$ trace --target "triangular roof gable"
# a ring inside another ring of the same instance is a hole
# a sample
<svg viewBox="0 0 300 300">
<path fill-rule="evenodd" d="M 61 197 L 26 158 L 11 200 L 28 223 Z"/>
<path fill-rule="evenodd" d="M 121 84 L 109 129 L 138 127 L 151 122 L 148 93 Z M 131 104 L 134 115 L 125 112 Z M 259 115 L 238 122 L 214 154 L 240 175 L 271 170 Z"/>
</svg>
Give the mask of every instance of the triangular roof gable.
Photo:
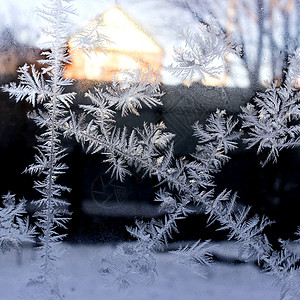
<svg viewBox="0 0 300 300">
<path fill-rule="evenodd" d="M 116 5 L 88 23 L 82 30 L 83 34 L 91 33 L 92 37 L 98 39 L 97 35 L 104 36 L 109 39 L 112 43 L 104 43 L 105 55 L 100 48 L 93 51 L 87 56 L 80 50 L 74 52 L 72 58 L 72 63 L 66 66 L 66 77 L 80 79 L 89 79 L 107 81 L 111 81 L 115 72 L 124 69 L 135 69 L 137 68 L 146 69 L 150 66 L 159 72 L 161 71 L 163 52 L 162 48 L 139 26 L 127 16 L 125 12 Z M 71 52 L 73 47 L 72 37 L 69 42 Z M 87 46 L 88 52 L 90 50 Z"/>
<path fill-rule="evenodd" d="M 112 42 L 108 47 L 109 49 L 114 50 L 137 51 L 157 53 L 162 53 L 163 51 L 161 47 L 147 34 L 143 28 L 136 23 L 118 6 L 114 6 L 103 13 L 101 17 L 103 21 L 101 22 L 104 26 L 101 30 Z"/>
</svg>

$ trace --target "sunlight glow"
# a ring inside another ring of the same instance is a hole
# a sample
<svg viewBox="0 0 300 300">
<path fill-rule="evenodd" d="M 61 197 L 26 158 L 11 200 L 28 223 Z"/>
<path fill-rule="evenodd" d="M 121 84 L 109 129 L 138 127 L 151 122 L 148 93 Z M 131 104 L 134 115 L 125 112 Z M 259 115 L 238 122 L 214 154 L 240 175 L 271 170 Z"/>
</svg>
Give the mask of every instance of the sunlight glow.
<svg viewBox="0 0 300 300">
<path fill-rule="evenodd" d="M 75 79 L 84 79 L 104 81 L 111 81 L 114 73 L 120 70 L 141 68 L 146 70 L 149 66 L 160 73 L 161 69 L 163 53 L 162 48 L 148 35 L 144 31 L 142 28 L 136 25 L 119 7 L 115 6 L 103 14 L 102 21 L 101 33 L 110 39 L 112 43 L 105 48 L 105 54 L 98 48 L 87 56 L 83 51 L 79 50 L 74 51 L 72 59 L 72 65 L 66 67 L 66 76 Z M 72 38 L 69 43 L 69 46 L 72 51 Z"/>
</svg>

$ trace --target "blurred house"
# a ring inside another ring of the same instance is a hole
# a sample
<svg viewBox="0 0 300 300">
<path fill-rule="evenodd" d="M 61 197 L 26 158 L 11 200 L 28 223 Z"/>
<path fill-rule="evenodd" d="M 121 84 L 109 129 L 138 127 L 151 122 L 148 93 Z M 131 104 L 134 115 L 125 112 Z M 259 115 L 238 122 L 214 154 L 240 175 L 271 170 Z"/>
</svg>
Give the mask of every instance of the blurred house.
<svg viewBox="0 0 300 300">
<path fill-rule="evenodd" d="M 105 35 L 111 42 L 106 45 L 104 54 L 100 48 L 94 49 L 88 56 L 82 50 L 77 50 L 73 52 L 72 65 L 67 66 L 66 73 L 67 77 L 75 79 L 84 79 L 104 81 L 111 81 L 114 73 L 122 69 L 135 69 L 139 68 L 146 69 L 149 65 L 156 72 L 160 73 L 162 65 L 163 51 L 161 47 L 134 21 L 121 9 L 116 5 L 89 23 L 87 27 L 99 26 L 95 28 L 93 34 Z M 74 46 L 72 37 L 69 42 L 71 53 Z M 87 29 L 83 28 L 83 32 Z"/>
</svg>

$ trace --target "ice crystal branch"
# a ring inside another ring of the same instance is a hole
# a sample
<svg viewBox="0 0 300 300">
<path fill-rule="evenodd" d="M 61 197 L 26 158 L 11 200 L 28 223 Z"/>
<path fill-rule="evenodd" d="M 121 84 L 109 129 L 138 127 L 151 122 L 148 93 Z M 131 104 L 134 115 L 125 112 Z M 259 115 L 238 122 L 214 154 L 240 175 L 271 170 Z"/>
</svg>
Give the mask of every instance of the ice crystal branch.
<svg viewBox="0 0 300 300">
<path fill-rule="evenodd" d="M 265 92 L 257 94 L 253 101 L 253 104 L 248 103 L 246 107 L 242 107 L 242 114 L 240 115 L 243 121 L 242 128 L 247 132 L 249 137 L 245 138 L 244 141 L 249 148 L 257 147 L 257 153 L 267 152 L 267 156 L 263 164 L 264 165 L 270 161 L 276 162 L 280 151 L 285 148 L 295 147 L 300 145 L 299 139 L 300 127 L 299 123 L 300 115 L 299 93 L 289 85 L 277 87 L 273 84 L 267 88 Z"/>
<path fill-rule="evenodd" d="M 127 165 L 134 167 L 139 171 L 150 176 L 156 176 L 161 184 L 165 184 L 167 189 L 161 189 L 157 194 L 155 200 L 161 203 L 161 208 L 166 214 L 164 219 L 147 222 L 137 220 L 136 227 L 127 229 L 131 235 L 137 239 L 136 250 L 128 251 L 127 245 L 118 246 L 116 254 L 112 254 L 112 260 L 106 259 L 101 273 L 111 278 L 125 287 L 134 281 L 132 275 L 139 270 L 139 277 L 143 272 L 147 278 L 156 275 L 156 265 L 153 260 L 155 251 L 163 249 L 177 229 L 177 219 L 186 218 L 192 211 L 187 204 L 194 203 L 203 206 L 209 222 L 218 222 L 221 230 L 227 230 L 228 238 L 237 240 L 240 245 L 240 251 L 245 260 L 256 259 L 260 262 L 267 265 L 270 259 L 278 259 L 279 252 L 274 251 L 263 230 L 272 223 L 268 218 L 250 214 L 250 208 L 246 207 L 236 210 L 236 204 L 237 195 L 226 190 L 217 195 L 213 194 L 214 176 L 229 159 L 228 152 L 234 150 L 237 146 L 237 140 L 241 134 L 235 130 L 237 123 L 231 117 L 227 117 L 224 111 L 218 110 L 208 118 L 207 123 L 204 127 L 197 122 L 194 126 L 194 133 L 198 140 L 196 151 L 193 155 L 194 160 L 189 161 L 183 158 L 174 159 L 172 147 L 172 136 L 164 132 L 165 128 L 160 125 L 144 125 L 144 129 L 134 130 L 130 133 L 116 129 L 111 119 L 112 115 L 104 113 L 106 109 L 110 110 L 113 107 L 106 103 L 106 108 L 100 113 L 90 107 L 85 107 L 86 112 L 94 117 L 90 123 L 81 122 L 84 118 L 80 116 L 79 121 L 73 116 L 73 120 L 67 124 L 69 135 L 73 135 L 91 151 L 105 153 L 113 163 L 115 174 L 124 174 L 128 173 Z M 194 245 L 189 252 L 188 248 L 183 250 L 183 257 L 193 269 L 196 261 L 204 263 L 201 259 L 197 259 L 197 252 L 201 256 L 203 244 L 199 242 Z M 275 262 L 271 272 L 278 273 L 283 278 L 286 271 L 291 275 L 290 270 L 284 270 Z M 142 268 L 139 260 L 133 258 L 139 257 L 142 252 L 147 258 Z M 123 254 L 124 263 L 116 265 L 114 261 L 116 256 L 120 258 Z M 103 104 L 98 90 L 98 99 Z M 110 116 L 106 119 L 102 116 Z M 116 159 L 119 163 L 115 164 Z"/>
<path fill-rule="evenodd" d="M 116 283 L 119 288 L 123 290 L 127 288 L 131 285 L 137 282 L 143 282 L 147 284 L 151 284 L 154 280 L 154 275 L 157 274 L 155 253 L 150 249 L 146 249 L 146 245 L 143 243 L 147 243 L 147 238 L 142 242 L 140 241 L 136 244 L 125 244 L 121 247 L 117 247 L 116 251 L 115 251 L 109 256 L 103 259 L 101 263 L 102 265 L 100 270 L 100 274 L 106 279 L 110 280 Z"/>
<path fill-rule="evenodd" d="M 275 284 L 279 283 L 282 285 L 280 299 L 284 299 L 285 297 L 290 296 L 295 297 L 297 300 L 300 296 L 299 281 L 300 271 L 299 264 L 300 260 L 299 251 L 298 253 L 294 250 L 295 248 L 290 241 L 279 240 L 281 244 L 281 250 L 275 251 L 268 257 L 264 258 L 264 268 L 265 272 L 274 276 L 276 280 L 275 279 Z"/>
<path fill-rule="evenodd" d="M 236 149 L 237 147 L 237 140 L 240 136 L 240 132 L 234 131 L 237 125 L 237 121 L 233 121 L 232 116 L 226 117 L 226 111 L 217 110 L 216 113 L 210 115 L 205 128 L 197 122 L 193 127 L 194 133 L 198 140 L 198 144 L 194 156 L 196 160 L 200 161 L 206 170 L 210 170 L 211 173 L 217 172 L 221 169 L 222 165 L 229 160 L 227 153 Z"/>
<path fill-rule="evenodd" d="M 259 217 L 257 214 L 250 218 L 250 207 L 246 207 L 236 210 L 235 205 L 237 197 L 237 193 L 233 194 L 225 190 L 216 197 L 212 206 L 208 211 L 213 222 L 217 221 L 221 224 L 219 230 L 226 230 L 229 232 L 228 237 L 229 240 L 234 239 L 238 241 L 240 246 L 240 254 L 243 254 L 245 260 L 253 259 L 261 260 L 272 251 L 272 248 L 268 241 L 267 237 L 263 233 L 264 228 L 274 223 L 266 217 Z"/>
<path fill-rule="evenodd" d="M 39 14 L 50 23 L 46 31 L 51 37 L 50 50 L 42 53 L 46 59 L 39 60 L 43 67 L 40 73 L 35 67 L 26 65 L 19 69 L 19 85 L 12 83 L 3 89 L 18 101 L 24 100 L 40 107 L 29 115 L 44 132 L 39 137 L 35 162 L 25 170 L 30 173 L 36 173 L 41 177 L 33 185 L 42 197 L 34 202 L 38 208 L 36 213 L 37 225 L 41 231 L 40 242 L 41 275 L 31 281 L 30 285 L 47 289 L 53 298 L 61 299 L 55 276 L 55 262 L 59 254 L 59 243 L 65 235 L 57 232 L 58 227 L 65 227 L 68 220 L 67 202 L 62 195 L 69 189 L 56 181 L 68 168 L 63 162 L 66 152 L 61 145 L 61 135 L 73 136 L 86 147 L 87 151 L 105 154 L 110 165 L 108 171 L 122 182 L 132 167 L 144 175 L 155 176 L 162 187 L 157 193 L 155 199 L 165 214 L 162 219 L 136 222 L 136 226 L 127 228 L 128 232 L 137 239 L 136 245 L 120 245 L 110 258 L 104 259 L 101 273 L 111 278 L 124 288 L 136 281 L 137 275 L 141 280 L 152 281 L 156 273 L 155 252 L 164 248 L 177 230 L 177 220 L 185 218 L 193 212 L 189 204 L 202 205 L 209 223 L 218 222 L 220 230 L 227 230 L 229 239 L 237 240 L 246 260 L 254 258 L 283 284 L 282 298 L 288 294 L 299 296 L 299 288 L 296 282 L 299 271 L 299 255 L 293 252 L 288 242 L 281 241 L 281 251 L 273 250 L 264 232 L 265 227 L 273 223 L 267 218 L 251 214 L 249 207 L 236 208 L 237 193 L 225 190 L 216 195 L 214 189 L 214 176 L 229 159 L 228 153 L 236 148 L 240 134 L 236 132 L 237 122 L 220 110 L 211 115 L 204 126 L 198 123 L 193 126 L 194 134 L 198 141 L 195 153 L 189 158 L 174 158 L 173 147 L 173 135 L 167 131 L 164 124 L 144 124 L 141 129 L 128 130 L 117 128 L 114 123 L 115 110 L 120 110 L 123 117 L 130 113 L 139 114 L 138 110 L 144 105 L 150 107 L 161 104 L 161 95 L 158 76 L 150 67 L 147 72 L 137 71 L 120 73 L 106 89 L 97 88 L 85 94 L 93 103 L 80 106 L 84 112 L 78 116 L 68 110 L 76 94 L 65 92 L 65 87 L 73 83 L 64 77 L 65 64 L 70 62 L 66 42 L 69 38 L 73 25 L 69 18 L 74 12 L 67 0 L 51 0 L 49 6 L 39 10 Z M 266 162 L 276 160 L 281 149 L 299 145 L 299 100 L 291 82 L 297 77 L 299 56 L 295 56 L 290 62 L 295 65 L 288 74 L 286 84 L 281 87 L 270 86 L 265 93 L 260 93 L 243 111 L 241 116 L 243 120 L 242 128 L 249 131 L 249 137 L 244 140 L 250 148 L 258 146 L 258 152 L 265 150 L 269 153 Z M 185 41 L 185 47 L 175 49 L 176 65 L 169 68 L 174 74 L 183 76 L 190 84 L 196 74 L 204 81 L 207 75 L 218 77 L 222 68 L 221 62 L 228 53 L 241 53 L 240 48 L 216 26 L 201 24 L 196 33 L 185 31 L 182 35 Z M 13 195 L 7 195 L 0 213 L 0 217 L 5 219 L 0 225 L 16 239 L 14 243 L 1 241 L 2 248 L 17 244 L 21 237 L 30 238 L 35 231 L 20 216 L 23 212 L 24 204 L 15 205 Z M 209 242 L 197 242 L 192 246 L 179 249 L 175 254 L 180 256 L 180 261 L 194 269 L 210 263 Z M 91 23 L 88 30 L 77 35 L 76 45 L 82 44 L 84 52 L 89 52 L 94 48 L 104 49 L 100 44 L 108 40 L 97 31 L 99 23 Z"/>
<path fill-rule="evenodd" d="M 299 85 L 298 79 L 300 75 L 300 51 L 298 50 L 296 50 L 294 54 L 295 55 L 290 56 L 288 60 L 288 67 L 286 79 L 285 84 L 289 86 L 294 87 L 294 86 L 298 87 Z"/>
<path fill-rule="evenodd" d="M 105 98 L 113 105 L 115 105 L 115 109 L 121 110 L 122 116 L 126 116 L 129 112 L 134 114 L 139 115 L 138 110 L 142 108 L 142 103 L 146 105 L 150 108 L 157 105 L 162 105 L 160 98 L 164 93 L 160 92 L 160 86 L 159 77 L 152 69 L 148 68 L 144 73 L 142 69 L 140 69 L 129 71 L 121 71 L 116 75 L 114 77 L 112 85 L 107 87 L 107 91 L 105 94 Z"/>
<path fill-rule="evenodd" d="M 73 8 L 67 3 L 71 1 L 59 0 L 52 0 L 49 4 L 38 10 L 39 15 L 48 21 L 49 26 L 46 31 L 50 39 L 49 44 L 49 50 L 42 53 L 45 58 L 39 61 L 43 65 L 42 72 L 38 72 L 33 65 L 30 71 L 27 65 L 19 69 L 19 76 L 20 82 L 18 86 L 13 83 L 4 87 L 4 91 L 9 92 L 10 97 L 15 97 L 17 101 L 25 100 L 33 105 L 39 104 L 39 109 L 34 110 L 29 116 L 34 120 L 36 124 L 45 130 L 37 137 L 38 144 L 35 162 L 24 171 L 31 173 L 37 173 L 41 179 L 34 181 L 34 187 L 41 195 L 40 199 L 32 201 L 37 208 L 35 215 L 37 219 L 37 225 L 41 233 L 39 237 L 39 250 L 41 265 L 40 264 L 41 275 L 31 282 L 53 286 L 50 290 L 56 290 L 56 298 L 60 298 L 56 283 L 55 262 L 59 255 L 59 242 L 66 236 L 57 232 L 58 227 L 66 228 L 69 213 L 67 209 L 69 204 L 63 197 L 63 193 L 70 189 L 58 183 L 58 178 L 65 173 L 67 167 L 63 160 L 67 153 L 61 144 L 61 134 L 59 130 L 69 118 L 69 107 L 75 97 L 75 93 L 65 93 L 65 87 L 72 84 L 71 80 L 63 77 L 65 70 L 65 64 L 70 62 L 66 44 L 73 26 L 68 17 L 74 13 Z"/>
<path fill-rule="evenodd" d="M 105 55 L 106 51 L 106 46 L 113 42 L 108 37 L 103 34 L 102 30 L 101 30 L 104 26 L 102 22 L 102 18 L 98 17 L 92 21 L 80 31 L 76 34 L 74 36 L 71 41 L 72 49 L 76 51 L 78 49 L 82 50 L 85 54 L 89 55 L 92 51 L 97 52 L 97 49 L 100 49 Z"/>
<path fill-rule="evenodd" d="M 70 37 L 70 33 L 72 33 L 75 23 L 70 17 L 76 15 L 76 11 L 70 3 L 74 0 L 48 0 L 41 8 L 37 8 L 37 14 L 47 22 L 47 26 L 44 30 L 45 35 L 48 36 L 48 43 L 51 49 L 55 48 L 62 52 L 66 47 L 66 43 Z M 61 61 L 68 62 L 64 60 L 69 56 L 66 54 L 61 57 Z"/>
<path fill-rule="evenodd" d="M 190 246 L 180 247 L 178 250 L 169 252 L 175 257 L 174 261 L 182 264 L 186 267 L 194 271 L 198 275 L 206 279 L 206 273 L 203 266 L 210 266 L 212 262 L 212 255 L 211 253 L 215 246 L 210 245 L 210 241 L 201 242 L 200 240 Z"/>
<path fill-rule="evenodd" d="M 135 228 L 127 228 L 131 235 L 138 239 L 137 246 L 140 249 L 144 248 L 145 253 L 156 251 L 164 247 L 177 229 L 177 220 L 188 216 L 192 212 L 188 206 L 189 203 L 200 204 L 210 206 L 213 196 L 213 174 L 220 170 L 221 166 L 228 160 L 227 152 L 236 148 L 236 139 L 240 136 L 234 129 L 236 124 L 230 116 L 228 119 L 224 111 L 218 111 L 210 116 L 207 126 L 203 127 L 198 124 L 195 125 L 194 130 L 199 142 L 196 153 L 194 155 L 195 160 L 177 159 L 173 158 L 172 134 L 165 132 L 164 124 L 144 124 L 143 129 L 136 129 L 128 134 L 126 130 L 121 131 L 112 126 L 103 126 L 107 120 L 102 116 L 106 109 L 112 109 L 107 103 L 101 114 L 94 109 L 92 105 L 88 108 L 84 106 L 86 112 L 93 116 L 88 124 L 83 121 L 85 118 L 81 116 L 77 121 L 75 117 L 67 125 L 69 135 L 73 135 L 92 152 L 100 152 L 106 154 L 112 165 L 113 173 L 122 180 L 124 175 L 128 172 L 127 165 L 133 167 L 145 175 L 156 176 L 161 184 L 165 184 L 170 191 L 160 190 L 157 195 L 155 200 L 161 202 L 161 208 L 167 212 L 163 220 L 153 220 L 149 222 L 138 221 Z M 137 266 L 127 256 L 126 260 L 128 269 L 124 274 L 128 274 L 129 270 L 135 270 Z M 105 268 L 107 274 L 111 275 L 116 272 L 107 266 Z M 103 98 L 99 97 L 99 90 L 97 90 L 98 99 L 103 105 Z M 195 252 L 202 245 L 198 243 L 194 248 Z M 178 196 L 172 195 L 172 191 L 176 191 Z M 119 248 L 118 253 L 124 251 Z"/>
<path fill-rule="evenodd" d="M 135 129 L 129 133 L 125 127 L 122 131 L 114 125 L 114 109 L 121 110 L 123 117 L 130 112 L 137 114 L 142 102 L 150 106 L 158 104 L 160 92 L 155 95 L 156 103 L 143 101 L 153 92 L 157 93 L 158 88 L 140 89 L 141 73 L 137 76 L 127 73 L 125 79 L 118 82 L 114 80 L 113 85 L 105 90 L 97 89 L 93 92 L 89 92 L 85 95 L 92 100 L 92 104 L 81 106 L 85 112 L 79 117 L 72 114 L 71 119 L 64 125 L 65 135 L 73 136 L 91 152 L 106 154 L 113 176 L 121 180 L 130 172 L 128 167 L 132 167 L 148 176 L 155 176 L 163 187 L 157 194 L 155 200 L 161 202 L 161 208 L 166 213 L 163 219 L 146 222 L 137 221 L 135 227 L 127 229 L 131 235 L 137 239 L 136 247 L 119 246 L 111 258 L 105 260 L 101 273 L 110 277 L 124 288 L 134 281 L 134 273 L 152 279 L 156 272 L 155 251 L 164 248 L 168 241 L 177 230 L 177 220 L 185 218 L 192 212 L 188 205 L 192 203 L 203 206 L 209 222 L 216 222 L 220 224 L 220 230 L 228 231 L 228 238 L 237 240 L 246 260 L 255 258 L 261 263 L 272 265 L 272 272 L 284 276 L 285 272 L 291 275 L 292 268 L 283 268 L 275 261 L 280 259 L 280 253 L 273 250 L 263 230 L 272 223 L 268 218 L 251 215 L 249 206 L 236 210 L 236 194 L 226 190 L 217 195 L 213 194 L 214 176 L 229 159 L 228 152 L 236 148 L 240 134 L 235 131 L 237 122 L 220 110 L 210 116 L 205 127 L 198 123 L 194 124 L 194 131 L 199 143 L 190 161 L 184 158 L 174 159 L 172 135 L 166 131 L 164 124 L 144 124 L 143 129 Z M 191 81 L 196 70 L 203 77 L 205 73 L 212 76 L 220 70 L 210 65 L 214 60 L 223 57 L 225 53 L 239 51 L 231 39 L 222 43 L 222 32 L 217 33 L 214 28 L 203 26 L 203 36 L 186 33 L 188 51 L 183 50 L 177 51 L 179 66 L 175 72 L 184 74 Z M 261 142 L 259 130 L 254 125 L 266 116 L 273 121 L 263 125 L 265 129 L 271 125 L 281 130 L 282 124 L 289 128 L 293 125 L 284 122 L 298 121 L 298 108 L 289 105 L 291 88 L 287 85 L 286 89 L 277 90 L 271 87 L 266 93 L 263 100 L 256 97 L 257 107 L 263 110 L 253 113 L 250 106 L 243 111 L 243 129 L 253 127 L 253 146 Z M 185 248 L 181 251 L 187 262 L 193 267 L 195 261 L 207 263 L 201 254 L 205 244 L 199 242 L 190 248 Z M 278 149 L 292 146 L 290 139 L 278 142 Z M 277 137 L 271 143 L 273 147 Z M 293 132 L 298 134 L 298 127 Z M 266 140 L 260 146 L 265 146 Z M 283 135 L 289 132 L 283 131 Z"/>
<path fill-rule="evenodd" d="M 3 253 L 4 253 L 12 248 L 17 248 L 24 242 L 33 242 L 33 239 L 36 233 L 34 226 L 29 226 L 29 217 L 25 218 L 23 214 L 26 214 L 26 202 L 24 199 L 17 203 L 16 204 L 15 195 L 9 193 L 3 196 L 2 195 L 3 203 L 3 207 L 0 207 L 0 247 Z"/>
<path fill-rule="evenodd" d="M 185 41 L 185 46 L 183 47 L 174 48 L 174 59 L 176 63 L 175 65 L 170 65 L 167 69 L 174 75 L 178 75 L 184 79 L 187 79 L 188 85 L 190 85 L 196 75 L 204 82 L 207 75 L 218 78 L 223 69 L 223 61 L 226 55 L 233 53 L 241 55 L 241 49 L 234 41 L 232 37 L 227 35 L 216 25 L 212 21 L 212 25 L 199 24 L 197 31 L 193 32 L 189 29 L 182 32 L 179 36 Z"/>
<path fill-rule="evenodd" d="M 270 85 L 264 93 L 258 93 L 254 99 L 252 104 L 249 103 L 246 107 L 242 107 L 242 114 L 240 115 L 243 121 L 242 128 L 249 135 L 243 141 L 248 144 L 248 148 L 252 148 L 257 147 L 257 153 L 266 152 L 267 156 L 262 164 L 264 165 L 270 161 L 276 162 L 282 149 L 299 146 L 299 136 L 300 130 L 299 121 L 300 117 L 299 94 L 295 87 L 299 73 L 299 54 L 297 51 L 294 56 L 289 59 L 289 68 L 285 82 L 279 88 L 274 84 Z M 284 241 L 280 240 L 281 246 L 281 251 L 272 250 L 271 247 L 264 248 L 258 247 L 256 251 L 259 254 L 262 259 L 264 270 L 276 277 L 276 283 L 282 283 L 281 300 L 287 296 L 300 297 L 300 291 L 298 282 L 300 273 L 299 266 L 300 257 L 298 253 L 294 251 L 289 241 Z M 257 221 L 259 217 L 255 216 L 250 223 L 258 225 Z M 299 236 L 299 229 L 295 234 Z M 265 236 L 265 244 L 267 247 L 267 241 Z M 253 244 L 253 237 L 250 242 Z M 267 221 L 262 219 L 263 223 Z M 294 243 L 298 243 L 297 239 Z"/>
<path fill-rule="evenodd" d="M 10 96 L 15 98 L 17 103 L 23 99 L 34 106 L 39 103 L 43 102 L 47 97 L 51 96 L 51 91 L 46 84 L 44 79 L 40 72 L 36 71 L 33 64 L 31 67 L 31 75 L 29 71 L 30 67 L 26 64 L 18 69 L 19 77 L 18 75 L 19 83 L 18 87 L 15 83 L 11 83 L 11 84 L 4 87 L 4 91 L 9 92 Z"/>
</svg>

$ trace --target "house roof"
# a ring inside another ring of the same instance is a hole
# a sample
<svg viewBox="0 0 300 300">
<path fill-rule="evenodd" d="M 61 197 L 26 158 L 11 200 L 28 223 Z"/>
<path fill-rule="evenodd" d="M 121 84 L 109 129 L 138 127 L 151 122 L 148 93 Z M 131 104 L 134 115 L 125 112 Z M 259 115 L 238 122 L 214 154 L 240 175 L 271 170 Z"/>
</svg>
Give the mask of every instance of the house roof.
<svg viewBox="0 0 300 300">
<path fill-rule="evenodd" d="M 117 5 L 115 5 L 96 18 L 96 20 L 102 19 L 103 28 L 101 28 L 101 33 L 107 36 L 112 42 L 108 47 L 110 50 L 135 51 L 147 52 L 154 53 L 163 53 L 162 47 L 157 44 L 149 34 L 147 34 L 143 27 L 138 24 L 123 10 Z"/>
<path fill-rule="evenodd" d="M 162 48 L 136 23 L 118 6 L 114 6 L 99 16 L 90 21 L 86 26 L 81 29 L 83 36 L 91 37 L 93 42 L 94 40 L 98 41 L 92 46 L 96 48 L 87 56 L 84 54 L 85 50 L 75 52 L 72 57 L 72 64 L 66 67 L 66 76 L 78 79 L 93 79 L 105 81 L 109 81 L 113 79 L 113 74 L 123 69 L 146 69 L 150 66 L 157 72 L 161 71 L 163 52 Z M 68 43 L 72 51 L 74 45 L 72 37 Z M 112 42 L 106 44 L 106 38 Z M 91 50 L 88 45 L 87 52 Z M 105 55 L 102 51 L 103 47 L 105 50 Z"/>
</svg>

